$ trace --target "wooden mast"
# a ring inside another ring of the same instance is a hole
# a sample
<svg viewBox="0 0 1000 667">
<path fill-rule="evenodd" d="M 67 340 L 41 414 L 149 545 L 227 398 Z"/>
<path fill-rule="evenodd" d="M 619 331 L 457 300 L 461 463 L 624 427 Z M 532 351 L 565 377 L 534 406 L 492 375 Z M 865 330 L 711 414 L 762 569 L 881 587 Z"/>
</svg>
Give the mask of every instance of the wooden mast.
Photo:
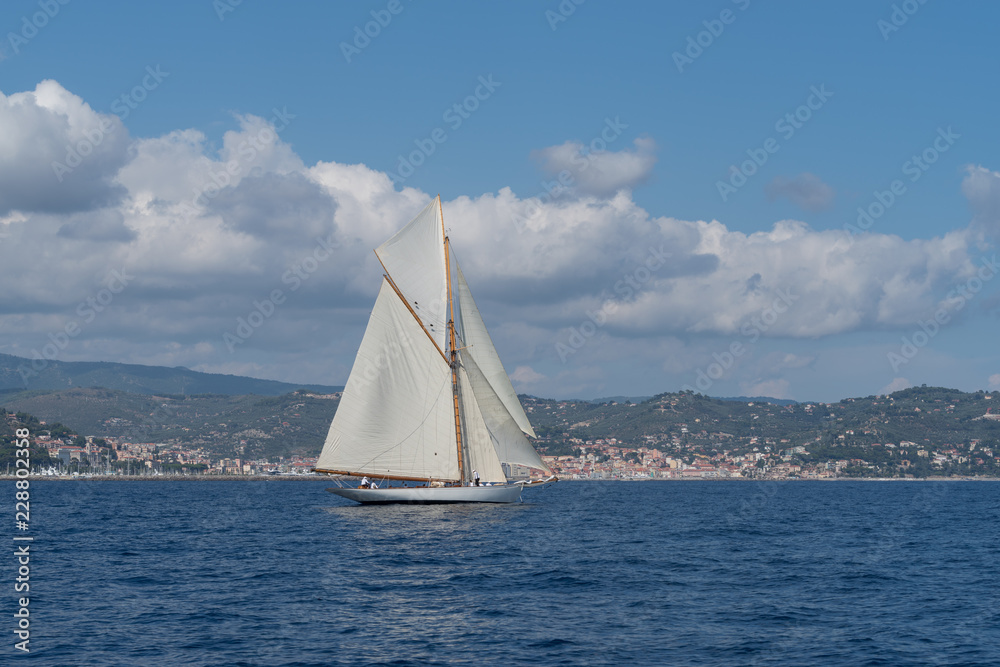
<svg viewBox="0 0 1000 667">
<path fill-rule="evenodd" d="M 439 208 L 444 244 L 448 306 L 450 310 L 450 316 L 448 320 L 448 324 L 450 343 L 450 364 L 452 376 L 453 397 L 458 460 L 461 483 L 465 483 L 465 472 L 463 454 L 463 445 L 460 414 L 457 372 L 457 346 L 454 323 L 454 304 L 451 284 L 450 267 L 449 240 L 445 231 L 443 217 L 443 207 L 440 200 L 440 195 L 438 195 Z"/>
</svg>

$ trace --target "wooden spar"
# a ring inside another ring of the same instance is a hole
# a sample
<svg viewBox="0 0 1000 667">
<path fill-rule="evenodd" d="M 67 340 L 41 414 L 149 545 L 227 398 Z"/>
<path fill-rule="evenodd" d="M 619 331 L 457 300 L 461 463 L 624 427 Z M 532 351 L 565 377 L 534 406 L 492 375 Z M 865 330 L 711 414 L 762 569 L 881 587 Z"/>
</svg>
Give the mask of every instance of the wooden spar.
<svg viewBox="0 0 1000 667">
<path fill-rule="evenodd" d="M 427 328 L 423 324 L 421 319 L 407 301 L 392 279 L 383 263 L 379 257 L 377 252 L 375 252 L 376 256 L 383 268 L 385 277 L 395 292 L 416 320 L 437 350 L 445 362 L 448 363 L 448 359 Z"/>
<path fill-rule="evenodd" d="M 347 471 L 313 468 L 313 471 L 328 474 L 353 476 L 358 477 L 368 476 L 380 479 L 385 479 L 397 481 L 416 481 L 429 482 L 433 480 L 424 477 L 402 476 L 378 472 L 365 472 Z M 458 482 L 461 480 L 441 479 L 435 479 L 432 481 L 451 482 Z"/>
<path fill-rule="evenodd" d="M 463 484 L 465 480 L 465 473 L 463 453 L 463 445 L 460 414 L 457 372 L 457 345 L 454 326 L 454 305 L 451 285 L 450 266 L 450 249 L 449 240 L 445 232 L 443 217 L 443 207 L 440 201 L 440 195 L 438 195 L 439 208 L 444 244 L 446 271 L 447 297 L 451 316 L 448 320 L 450 343 L 450 354 L 451 358 L 450 365 L 452 373 L 453 397 L 459 471 Z"/>
</svg>

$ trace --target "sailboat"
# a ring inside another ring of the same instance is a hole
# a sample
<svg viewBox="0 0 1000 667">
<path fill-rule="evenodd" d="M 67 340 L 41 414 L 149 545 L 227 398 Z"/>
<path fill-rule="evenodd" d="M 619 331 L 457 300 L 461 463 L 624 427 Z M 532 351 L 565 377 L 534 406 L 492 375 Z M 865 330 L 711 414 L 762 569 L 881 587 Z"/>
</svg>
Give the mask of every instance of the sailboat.
<svg viewBox="0 0 1000 667">
<path fill-rule="evenodd" d="M 367 487 L 341 486 L 327 491 L 364 504 L 413 503 L 509 503 L 519 501 L 523 488 L 557 481 L 527 438 L 536 436 L 496 351 L 445 232 L 440 195 L 403 228 L 374 250 L 385 274 L 359 350 L 315 468 L 318 473 L 373 479 Z M 548 473 L 548 478 L 530 483 L 509 481 L 508 473 L 516 464 Z"/>
</svg>

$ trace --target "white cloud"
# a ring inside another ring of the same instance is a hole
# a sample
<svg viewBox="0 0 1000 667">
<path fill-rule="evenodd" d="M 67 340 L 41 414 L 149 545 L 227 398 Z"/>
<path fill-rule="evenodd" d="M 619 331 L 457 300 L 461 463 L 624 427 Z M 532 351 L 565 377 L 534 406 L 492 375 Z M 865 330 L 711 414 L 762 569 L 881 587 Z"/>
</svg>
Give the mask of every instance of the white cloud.
<svg viewBox="0 0 1000 667">
<path fill-rule="evenodd" d="M 992 390 L 1000 390 L 1000 373 L 991 375 L 988 379 L 988 388 Z"/>
<path fill-rule="evenodd" d="M 510 376 L 512 381 L 520 387 L 525 387 L 535 385 L 548 378 L 544 375 L 536 372 L 529 366 L 518 366 Z"/>
<path fill-rule="evenodd" d="M 834 199 L 834 190 L 815 175 L 810 173 L 802 173 L 790 178 L 777 176 L 765 186 L 765 192 L 771 201 L 780 198 L 786 198 L 799 207 L 807 211 L 814 212 L 823 210 L 832 206 Z"/>
<path fill-rule="evenodd" d="M 624 149 L 620 151 L 590 150 L 581 141 L 568 141 L 563 144 L 538 150 L 532 154 L 545 172 L 553 177 L 557 177 L 563 172 L 567 172 L 572 180 L 572 189 L 581 195 L 608 196 L 622 189 L 630 190 L 642 183 L 649 177 L 656 162 L 656 143 L 648 137 L 641 137 L 634 140 L 634 149 Z"/>
<path fill-rule="evenodd" d="M 789 391 L 790 384 L 788 380 L 782 379 L 772 379 L 754 383 L 745 383 L 741 385 L 744 395 L 751 397 L 764 397 L 780 399 L 792 398 Z"/>
<path fill-rule="evenodd" d="M 16 93 L 6 97 L 0 92 L 0 216 L 12 211 L 70 213 L 116 204 L 125 190 L 113 179 L 128 159 L 129 136 L 117 116 L 97 113 L 79 97 L 67 91 L 55 81 L 47 80 L 38 84 L 34 91 Z"/>
<path fill-rule="evenodd" d="M 967 174 L 962 184 L 962 190 L 969 202 L 974 214 L 974 225 L 987 234 L 991 235 L 995 238 L 1000 238 L 1000 172 L 992 171 L 981 166 L 968 166 Z"/>
<path fill-rule="evenodd" d="M 56 236 L 75 239 L 88 239 L 94 241 L 110 241 L 127 242 L 133 240 L 136 236 L 135 232 L 126 226 L 121 211 L 115 209 L 105 208 L 99 210 L 67 215 L 64 222 L 59 228 Z"/>
<path fill-rule="evenodd" d="M 899 377 L 895 377 L 890 383 L 883 387 L 877 392 L 881 395 L 887 395 L 913 386 L 911 382 L 905 378 Z"/>
<path fill-rule="evenodd" d="M 105 118 L 53 81 L 41 83 L 35 91 L 0 98 L 0 254 L 5 290 L 0 293 L 0 329 L 10 353 L 30 356 L 69 322 L 79 323 L 82 333 L 59 353 L 60 358 L 153 362 L 303 381 L 341 383 L 347 375 L 382 273 L 372 251 L 430 201 L 430 195 L 409 187 L 397 192 L 387 175 L 361 164 L 326 162 L 306 166 L 265 119 L 241 115 L 216 152 L 194 129 L 134 140 L 119 125 L 92 156 L 60 184 L 51 172 L 51 156 Z M 689 368 L 669 358 L 685 352 L 684 340 L 709 335 L 744 341 L 753 336 L 807 339 L 849 332 L 908 327 L 934 310 L 950 287 L 973 274 L 969 233 L 962 229 L 937 238 L 910 240 L 873 233 L 854 238 L 839 230 L 816 231 L 795 220 L 777 221 L 771 230 L 749 234 L 730 230 L 723 222 L 652 216 L 636 204 L 627 190 L 648 177 L 655 161 L 652 140 L 639 139 L 634 150 L 590 154 L 588 169 L 577 172 L 575 196 L 524 200 L 508 188 L 444 202 L 454 248 L 504 357 L 515 365 L 515 382 L 550 395 L 565 395 L 576 388 L 594 396 L 607 394 L 605 366 L 624 360 L 642 368 Z M 276 289 L 285 299 L 251 338 L 230 353 L 221 338 Z M 570 329 L 603 312 L 599 332 L 569 364 L 561 365 L 554 350 Z M 136 277 L 92 321 L 83 321 L 78 308 L 105 288 L 111 270 L 125 270 Z M 962 186 L 977 211 L 989 214 L 997 175 L 978 167 Z M 582 144 L 572 142 L 541 151 L 546 170 L 569 166 L 583 154 Z M 751 383 L 780 398 L 789 388 L 757 364 L 746 364 Z M 768 360 L 783 372 L 808 367 L 814 356 L 788 353 Z"/>
</svg>

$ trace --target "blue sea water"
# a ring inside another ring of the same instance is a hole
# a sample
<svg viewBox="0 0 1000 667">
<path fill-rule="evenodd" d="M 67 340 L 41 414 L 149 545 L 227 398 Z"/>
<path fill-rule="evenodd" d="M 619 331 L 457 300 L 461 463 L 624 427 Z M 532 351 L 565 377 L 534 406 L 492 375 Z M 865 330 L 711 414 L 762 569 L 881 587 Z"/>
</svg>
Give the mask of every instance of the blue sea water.
<svg viewBox="0 0 1000 667">
<path fill-rule="evenodd" d="M 564 482 L 525 494 L 524 504 L 360 507 L 323 491 L 330 482 L 38 482 L 31 485 L 31 654 L 16 652 L 13 615 L 8 612 L 0 663 L 44 665 L 355 665 L 531 664 L 552 665 L 949 665 L 1000 664 L 1000 520 L 1000 484 L 985 482 Z M 16 563 L 8 556 L 2 606 L 14 612 Z M 11 515 L 13 525 L 13 482 L 5 482 Z"/>
</svg>

